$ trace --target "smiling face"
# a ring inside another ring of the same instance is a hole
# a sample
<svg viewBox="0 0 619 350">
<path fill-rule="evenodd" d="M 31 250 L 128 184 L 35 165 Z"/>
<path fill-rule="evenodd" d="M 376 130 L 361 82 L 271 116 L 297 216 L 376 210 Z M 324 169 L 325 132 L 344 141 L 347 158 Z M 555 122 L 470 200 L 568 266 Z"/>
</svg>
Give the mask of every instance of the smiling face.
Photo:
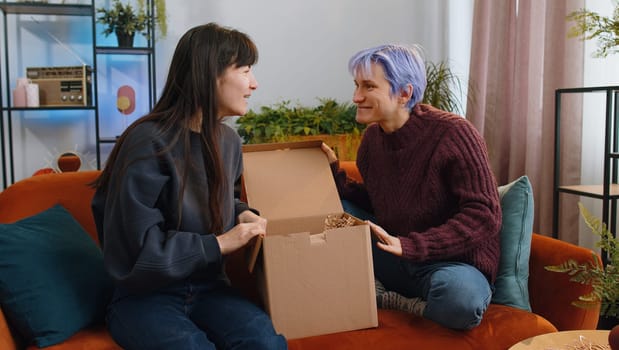
<svg viewBox="0 0 619 350">
<path fill-rule="evenodd" d="M 219 118 L 230 116 L 242 116 L 247 112 L 248 106 L 247 100 L 251 95 L 253 91 L 257 89 L 258 85 L 250 65 L 240 66 L 230 65 L 225 70 L 217 80 L 217 101 L 218 109 L 217 114 Z"/>
<path fill-rule="evenodd" d="M 384 69 L 380 64 L 372 63 L 370 71 L 366 72 L 357 71 L 354 78 L 355 86 L 353 101 L 357 106 L 356 121 L 362 124 L 379 123 L 385 132 L 391 132 L 396 130 L 404 124 L 409 117 L 408 110 L 405 105 L 410 98 L 412 93 L 412 86 L 409 86 L 408 91 L 401 91 L 394 95 L 391 94 L 391 89 L 389 81 L 385 78 Z"/>
</svg>

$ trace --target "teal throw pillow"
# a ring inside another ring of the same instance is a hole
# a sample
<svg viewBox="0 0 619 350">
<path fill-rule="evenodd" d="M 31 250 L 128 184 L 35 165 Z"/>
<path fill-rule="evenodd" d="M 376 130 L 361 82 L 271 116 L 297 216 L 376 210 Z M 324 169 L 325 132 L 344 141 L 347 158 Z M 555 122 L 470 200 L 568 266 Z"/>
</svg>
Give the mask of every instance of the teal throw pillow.
<svg viewBox="0 0 619 350">
<path fill-rule="evenodd" d="M 528 176 L 523 176 L 504 186 L 500 186 L 499 190 L 502 212 L 502 227 L 500 233 L 500 241 L 501 255 L 498 274 L 495 284 L 495 292 L 492 298 L 492 302 L 531 311 L 528 289 L 529 262 L 534 212 L 534 205 L 532 188 Z"/>
<path fill-rule="evenodd" d="M 0 305 L 11 326 L 30 344 L 34 344 L 39 347 L 45 347 L 62 342 L 81 329 L 94 323 L 103 321 L 105 309 L 111 295 L 111 283 L 104 269 L 102 253 L 97 245 L 65 208 L 57 205 L 40 213 L 11 224 L 0 224 Z"/>
</svg>

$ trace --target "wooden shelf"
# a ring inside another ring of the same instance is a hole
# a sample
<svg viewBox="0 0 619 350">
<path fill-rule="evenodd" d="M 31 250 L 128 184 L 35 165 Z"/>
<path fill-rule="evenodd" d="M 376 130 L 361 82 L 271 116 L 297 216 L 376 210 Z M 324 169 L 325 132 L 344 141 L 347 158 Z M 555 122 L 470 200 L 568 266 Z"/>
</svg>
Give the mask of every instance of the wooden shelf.
<svg viewBox="0 0 619 350">
<path fill-rule="evenodd" d="M 561 192 L 571 193 L 573 194 L 586 196 L 590 197 L 604 199 L 603 185 L 572 185 L 570 186 L 559 186 L 558 190 Z M 612 198 L 619 198 L 619 184 L 611 184 L 609 196 Z"/>
</svg>

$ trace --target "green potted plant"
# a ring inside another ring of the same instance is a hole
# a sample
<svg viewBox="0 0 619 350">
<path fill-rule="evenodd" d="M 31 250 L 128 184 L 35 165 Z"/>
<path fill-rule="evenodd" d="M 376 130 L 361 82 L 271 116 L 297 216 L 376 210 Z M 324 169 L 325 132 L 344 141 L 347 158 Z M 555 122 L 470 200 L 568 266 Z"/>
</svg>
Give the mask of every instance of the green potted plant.
<svg viewBox="0 0 619 350">
<path fill-rule="evenodd" d="M 568 20 L 574 22 L 574 26 L 571 27 L 568 33 L 568 37 L 580 37 L 584 40 L 598 39 L 598 49 L 593 56 L 601 58 L 606 57 L 610 54 L 614 54 L 619 52 L 619 1 L 616 1 L 612 17 L 606 17 L 601 15 L 596 12 L 583 9 L 571 12 L 567 17 Z"/>
<path fill-rule="evenodd" d="M 322 140 L 334 148 L 340 158 L 344 160 L 354 160 L 364 126 L 355 121 L 356 107 L 351 103 L 339 103 L 335 99 L 321 98 L 318 106 L 312 107 L 298 104 L 294 105 L 289 101 L 285 101 L 269 106 L 262 106 L 259 111 L 251 110 L 237 120 L 238 131 L 246 144 L 259 143 L 282 142 L 317 139 Z"/>
<path fill-rule="evenodd" d="M 438 63 L 425 62 L 426 68 L 426 74 L 427 84 L 422 102 L 443 110 L 455 113 L 463 113 L 462 108 L 457 93 L 461 93 L 461 83 L 459 77 L 452 72 L 446 62 L 442 61 Z"/>
<path fill-rule="evenodd" d="M 601 306 L 600 311 L 601 316 L 612 318 L 617 318 L 619 315 L 619 241 L 607 228 L 606 224 L 592 214 L 580 203 L 578 203 L 581 215 L 587 225 L 600 239 L 596 244 L 606 255 L 606 262 L 604 265 L 593 252 L 593 259 L 586 263 L 579 263 L 573 260 L 569 260 L 559 265 L 547 266 L 546 269 L 554 272 L 567 273 L 570 277 L 571 281 L 583 284 L 590 285 L 592 289 L 591 293 L 579 297 L 579 299 L 574 301 L 573 305 L 580 307 L 594 307 Z"/>
<path fill-rule="evenodd" d="M 96 18 L 98 23 L 106 25 L 106 28 L 102 32 L 106 37 L 115 32 L 118 39 L 118 43 L 120 47 L 132 47 L 135 34 L 138 33 L 144 35 L 148 40 L 150 33 L 149 28 L 153 29 L 155 24 L 162 38 L 167 35 L 167 21 L 165 0 L 153 0 L 155 12 L 153 16 L 146 8 L 145 0 L 137 0 L 137 4 L 135 8 L 131 3 L 124 3 L 119 0 L 113 0 L 111 8 L 100 7 L 95 10 L 100 16 Z"/>
</svg>

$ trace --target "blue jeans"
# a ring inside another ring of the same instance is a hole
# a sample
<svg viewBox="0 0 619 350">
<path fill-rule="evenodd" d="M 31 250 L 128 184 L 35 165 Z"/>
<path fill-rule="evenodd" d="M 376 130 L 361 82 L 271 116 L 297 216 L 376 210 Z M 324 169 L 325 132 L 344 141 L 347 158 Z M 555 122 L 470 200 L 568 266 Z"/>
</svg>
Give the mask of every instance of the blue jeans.
<svg viewBox="0 0 619 350">
<path fill-rule="evenodd" d="M 419 297 L 427 302 L 422 316 L 449 328 L 456 329 L 471 329 L 479 324 L 492 298 L 492 289 L 486 277 L 476 268 L 468 264 L 457 262 L 441 262 L 422 264 L 415 264 L 382 250 L 373 244 L 373 258 L 375 278 L 379 280 L 387 290 L 392 290 L 408 298 Z"/>
<path fill-rule="evenodd" d="M 387 290 L 394 291 L 408 298 L 419 297 L 427 303 L 423 313 L 424 318 L 432 320 L 446 327 L 454 329 L 471 329 L 479 324 L 491 300 L 493 289 L 484 275 L 475 267 L 464 263 L 454 262 L 413 263 L 407 260 L 384 251 L 377 247 L 373 239 L 372 246 L 374 273 L 376 279 L 380 281 Z M 373 216 L 350 203 L 346 201 L 341 201 L 346 212 L 363 220 L 374 220 Z"/>
<path fill-rule="evenodd" d="M 107 317 L 108 327 L 113 338 L 123 348 L 129 350 L 134 349 L 147 350 L 181 349 L 185 350 L 200 349 L 287 349 L 287 343 L 284 337 L 276 334 L 269 317 L 263 310 L 239 295 L 230 287 L 222 283 L 215 286 L 183 282 L 148 295 L 120 297 L 109 306 Z"/>
</svg>

